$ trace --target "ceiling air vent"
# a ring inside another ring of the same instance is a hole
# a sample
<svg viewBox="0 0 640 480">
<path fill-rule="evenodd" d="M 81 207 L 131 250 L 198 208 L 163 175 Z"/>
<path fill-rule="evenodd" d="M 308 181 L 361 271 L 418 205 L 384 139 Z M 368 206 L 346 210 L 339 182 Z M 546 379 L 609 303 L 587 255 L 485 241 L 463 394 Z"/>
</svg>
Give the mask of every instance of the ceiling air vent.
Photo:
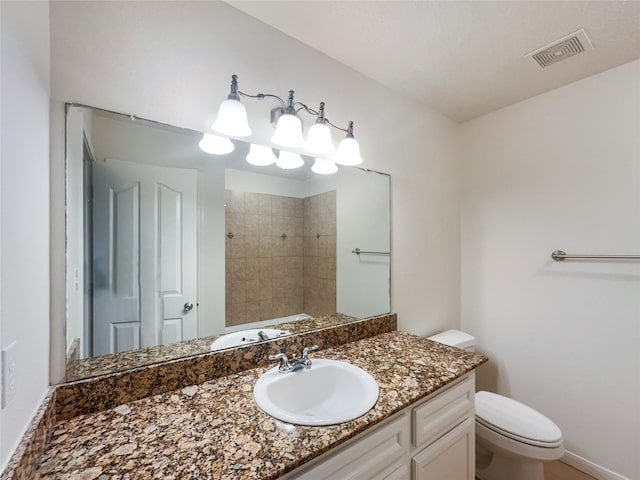
<svg viewBox="0 0 640 480">
<path fill-rule="evenodd" d="M 584 29 L 581 29 L 534 51 L 527 54 L 526 57 L 532 57 L 543 69 L 549 66 L 588 50 L 594 49 L 589 38 L 588 38 Z"/>
</svg>

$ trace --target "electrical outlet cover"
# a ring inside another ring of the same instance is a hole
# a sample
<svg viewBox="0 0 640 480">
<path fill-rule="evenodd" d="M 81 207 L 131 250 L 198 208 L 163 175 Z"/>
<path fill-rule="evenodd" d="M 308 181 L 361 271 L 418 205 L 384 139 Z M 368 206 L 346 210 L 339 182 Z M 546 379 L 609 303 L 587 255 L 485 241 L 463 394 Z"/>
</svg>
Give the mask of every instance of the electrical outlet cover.
<svg viewBox="0 0 640 480">
<path fill-rule="evenodd" d="M 17 357 L 16 352 L 17 342 L 15 341 L 2 350 L 2 408 L 5 408 L 15 396 L 17 388 Z"/>
</svg>

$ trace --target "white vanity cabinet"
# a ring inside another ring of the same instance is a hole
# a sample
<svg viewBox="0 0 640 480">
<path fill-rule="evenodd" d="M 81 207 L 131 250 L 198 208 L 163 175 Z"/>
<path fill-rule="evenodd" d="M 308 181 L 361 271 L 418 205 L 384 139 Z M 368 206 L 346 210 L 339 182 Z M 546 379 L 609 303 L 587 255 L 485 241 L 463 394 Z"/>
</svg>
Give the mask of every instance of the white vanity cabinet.
<svg viewBox="0 0 640 480">
<path fill-rule="evenodd" d="M 395 414 L 378 425 L 280 478 L 289 480 L 473 480 L 475 476 L 475 424 L 474 401 L 475 377 L 473 371 L 449 385 Z"/>
</svg>

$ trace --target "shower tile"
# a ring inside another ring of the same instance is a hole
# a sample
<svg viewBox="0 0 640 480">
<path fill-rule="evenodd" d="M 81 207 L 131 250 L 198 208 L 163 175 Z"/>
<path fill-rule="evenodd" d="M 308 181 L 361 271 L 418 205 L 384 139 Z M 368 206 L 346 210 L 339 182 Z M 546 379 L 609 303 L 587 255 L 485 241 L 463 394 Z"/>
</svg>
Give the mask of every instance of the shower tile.
<svg viewBox="0 0 640 480">
<path fill-rule="evenodd" d="M 286 306 L 284 297 L 274 297 L 272 301 L 273 301 L 273 308 L 272 312 L 274 317 L 281 317 L 286 315 Z"/>
<path fill-rule="evenodd" d="M 278 196 L 281 200 L 281 215 L 284 216 L 289 216 L 293 214 L 293 201 L 292 203 L 293 198 L 292 197 L 282 196 Z"/>
<path fill-rule="evenodd" d="M 232 239 L 231 244 L 231 256 L 232 260 L 235 258 L 242 258 L 246 256 L 246 245 L 245 236 L 243 235 L 241 236 L 236 236 Z"/>
<path fill-rule="evenodd" d="M 279 196 L 274 196 L 276 195 L 272 196 L 272 215 L 282 216 L 284 215 L 285 207 L 285 197 Z"/>
<path fill-rule="evenodd" d="M 227 233 L 231 233 L 235 236 L 233 237 L 245 235 L 245 217 L 244 213 L 231 213 L 227 216 L 225 228 Z"/>
<path fill-rule="evenodd" d="M 273 278 L 273 258 L 262 258 L 262 256 L 259 260 L 260 264 L 259 271 L 259 279 L 270 280 Z"/>
<path fill-rule="evenodd" d="M 271 301 L 273 294 L 273 288 L 272 290 L 273 281 L 270 279 L 259 279 L 258 296 L 259 301 Z"/>
<path fill-rule="evenodd" d="M 244 197 L 245 205 L 244 210 L 246 214 L 260 214 L 260 194 L 250 192 L 246 192 Z"/>
<path fill-rule="evenodd" d="M 256 236 L 260 234 L 260 214 L 245 214 L 245 235 L 252 235 Z"/>
<path fill-rule="evenodd" d="M 272 240 L 272 236 L 260 236 L 259 258 L 267 258 L 273 256 Z"/>
<path fill-rule="evenodd" d="M 297 221 L 296 217 L 290 216 L 283 216 L 282 219 L 282 224 L 284 233 L 286 233 L 288 237 L 292 237 L 295 236 L 295 226 L 297 222 Z"/>
<path fill-rule="evenodd" d="M 245 209 L 244 192 L 232 190 L 230 192 L 230 196 L 228 204 L 228 210 L 233 213 L 244 213 Z"/>
<path fill-rule="evenodd" d="M 260 236 L 246 236 L 245 253 L 245 257 L 258 258 L 260 255 Z"/>
<path fill-rule="evenodd" d="M 286 230 L 286 227 L 284 217 L 280 215 L 271 215 L 271 221 L 272 235 L 280 237 L 283 233 L 289 235 Z"/>
<path fill-rule="evenodd" d="M 279 279 L 279 280 L 274 281 L 272 285 L 272 297 L 274 300 L 274 304 L 276 298 L 280 298 L 280 299 L 286 296 L 289 290 L 287 289 L 283 279 Z"/>
<path fill-rule="evenodd" d="M 288 258 L 284 257 L 274 257 L 272 265 L 272 277 L 275 279 L 281 279 L 286 275 Z"/>
<path fill-rule="evenodd" d="M 259 211 L 260 215 L 272 215 L 272 195 L 264 194 L 259 194 Z"/>
<path fill-rule="evenodd" d="M 294 237 L 292 240 L 291 244 L 292 246 L 291 255 L 295 257 L 302 257 L 304 254 L 303 242 L 303 238 L 301 237 Z"/>
<path fill-rule="evenodd" d="M 259 301 L 254 301 L 256 302 L 247 302 L 246 307 L 246 317 L 248 322 L 254 321 L 255 320 L 259 317 L 260 313 L 260 305 Z"/>
<path fill-rule="evenodd" d="M 261 300 L 260 289 L 261 285 L 261 281 L 258 279 L 248 279 L 246 282 L 246 302 L 256 302 Z"/>
<path fill-rule="evenodd" d="M 272 255 L 275 257 L 281 257 L 285 256 L 285 242 L 282 238 L 274 236 L 273 236 L 271 242 L 272 240 Z"/>
<path fill-rule="evenodd" d="M 226 265 L 230 272 L 230 280 L 232 283 L 235 282 L 244 281 L 246 278 L 246 259 L 242 258 L 233 259 Z"/>
<path fill-rule="evenodd" d="M 271 299 L 266 300 L 261 300 L 259 303 L 259 316 L 260 320 L 265 320 L 270 319 L 275 317 L 273 310 L 273 304 Z"/>
<path fill-rule="evenodd" d="M 231 325 L 239 325 L 247 322 L 247 303 L 240 303 L 238 304 L 232 304 L 231 309 Z"/>
<path fill-rule="evenodd" d="M 238 282 L 233 282 L 232 280 L 231 287 L 231 302 L 233 307 L 239 304 L 244 304 L 246 301 L 246 282 L 242 281 Z"/>
<path fill-rule="evenodd" d="M 260 259 L 257 257 L 246 257 L 245 261 L 246 279 L 259 279 L 260 263 Z"/>
</svg>

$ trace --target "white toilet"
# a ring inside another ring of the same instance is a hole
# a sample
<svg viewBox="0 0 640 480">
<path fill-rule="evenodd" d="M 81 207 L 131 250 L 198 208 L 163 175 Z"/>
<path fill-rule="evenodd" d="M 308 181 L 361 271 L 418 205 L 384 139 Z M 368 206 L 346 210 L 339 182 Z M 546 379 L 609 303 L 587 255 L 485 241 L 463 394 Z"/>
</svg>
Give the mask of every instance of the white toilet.
<svg viewBox="0 0 640 480">
<path fill-rule="evenodd" d="M 537 411 L 512 399 L 489 392 L 481 391 L 475 394 L 476 420 L 476 477 L 482 480 L 544 480 L 543 462 L 551 460 L 556 460 L 562 457 L 564 453 L 562 434 L 560 430 L 553 422 Z M 469 351 L 474 351 L 476 342 L 473 336 L 457 330 L 449 330 L 428 338 L 432 340 Z"/>
</svg>

